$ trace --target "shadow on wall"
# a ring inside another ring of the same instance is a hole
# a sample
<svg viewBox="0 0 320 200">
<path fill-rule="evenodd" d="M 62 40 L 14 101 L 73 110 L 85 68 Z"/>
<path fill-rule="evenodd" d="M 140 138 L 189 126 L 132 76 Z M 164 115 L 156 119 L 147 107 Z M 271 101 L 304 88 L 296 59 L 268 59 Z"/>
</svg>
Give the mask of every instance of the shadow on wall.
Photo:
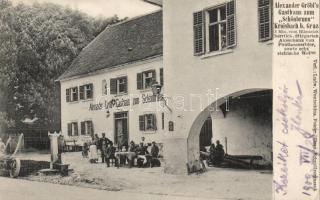
<svg viewBox="0 0 320 200">
<path fill-rule="evenodd" d="M 220 99 L 216 102 L 214 102 L 203 111 L 201 112 L 193 123 L 189 133 L 187 146 L 188 156 L 188 165 L 190 169 L 196 170 L 200 166 L 199 159 L 199 137 L 202 126 L 210 114 L 212 118 L 212 130 L 214 140 L 220 140 L 223 144 L 226 137 L 228 141 L 227 148 L 228 154 L 241 155 L 259 155 L 263 157 L 263 160 L 259 164 L 272 165 L 272 90 L 268 89 L 252 89 L 240 91 Z M 210 107 L 220 107 L 220 110 L 210 111 Z M 226 97 L 229 99 L 227 107 L 224 105 Z M 228 110 L 223 110 L 223 108 L 228 108 Z"/>
</svg>

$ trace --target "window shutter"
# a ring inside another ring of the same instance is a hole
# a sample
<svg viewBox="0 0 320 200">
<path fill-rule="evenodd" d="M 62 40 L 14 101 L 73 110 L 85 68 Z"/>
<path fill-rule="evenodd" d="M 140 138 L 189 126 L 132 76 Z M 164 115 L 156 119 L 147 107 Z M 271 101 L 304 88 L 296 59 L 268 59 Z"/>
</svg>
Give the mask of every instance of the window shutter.
<svg viewBox="0 0 320 200">
<path fill-rule="evenodd" d="M 143 89 L 143 73 L 138 73 L 137 76 L 137 89 L 139 90 Z"/>
<path fill-rule="evenodd" d="M 88 130 L 90 131 L 90 135 L 93 136 L 94 135 L 94 131 L 93 122 L 91 121 L 89 121 L 90 127 Z"/>
<path fill-rule="evenodd" d="M 72 136 L 72 124 L 70 123 L 67 124 L 68 130 L 68 136 Z"/>
<path fill-rule="evenodd" d="M 93 85 L 91 82 L 89 85 L 90 91 L 87 95 L 87 99 L 92 99 L 93 97 L 93 92 L 94 90 Z"/>
<path fill-rule="evenodd" d="M 272 39 L 272 0 L 258 0 L 258 7 L 259 25 L 259 41 L 264 41 Z"/>
<path fill-rule="evenodd" d="M 81 122 L 81 135 L 85 135 L 85 122 Z"/>
<path fill-rule="evenodd" d="M 74 135 L 76 136 L 80 135 L 78 133 L 78 124 L 76 121 L 74 124 Z"/>
<path fill-rule="evenodd" d="M 110 79 L 110 93 L 113 94 L 117 94 L 117 79 Z"/>
<path fill-rule="evenodd" d="M 203 54 L 205 50 L 204 45 L 204 35 L 205 37 L 204 30 L 204 12 L 202 11 L 197 12 L 193 13 L 193 21 L 194 39 L 194 55 L 201 55 Z"/>
<path fill-rule="evenodd" d="M 71 96 L 71 92 L 70 88 L 68 89 L 66 89 L 66 102 L 70 102 L 71 101 L 70 94 Z"/>
<path fill-rule="evenodd" d="M 163 70 L 163 68 L 160 68 L 160 85 L 163 86 L 164 84 Z"/>
<path fill-rule="evenodd" d="M 152 114 L 153 122 L 153 126 L 154 130 L 157 130 L 157 119 L 155 114 Z"/>
<path fill-rule="evenodd" d="M 236 46 L 236 21 L 235 16 L 236 8 L 235 1 L 233 0 L 227 3 L 227 46 L 228 48 Z"/>
<path fill-rule="evenodd" d="M 140 131 L 144 131 L 145 129 L 145 119 L 144 115 L 140 115 L 139 118 L 139 129 Z"/>
<path fill-rule="evenodd" d="M 79 94 L 80 100 L 84 100 L 85 99 L 84 90 L 84 86 L 80 86 L 79 89 Z"/>
<path fill-rule="evenodd" d="M 152 79 L 155 83 L 157 81 L 156 74 L 156 70 L 153 70 L 151 71 L 152 75 Z"/>
</svg>

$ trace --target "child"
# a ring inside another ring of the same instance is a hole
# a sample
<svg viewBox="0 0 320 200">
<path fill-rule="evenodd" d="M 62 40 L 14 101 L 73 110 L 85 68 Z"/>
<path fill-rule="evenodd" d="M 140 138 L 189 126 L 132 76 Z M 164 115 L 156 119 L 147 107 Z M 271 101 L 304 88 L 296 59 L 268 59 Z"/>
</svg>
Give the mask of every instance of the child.
<svg viewBox="0 0 320 200">
<path fill-rule="evenodd" d="M 87 158 L 88 156 L 88 154 L 89 148 L 87 143 L 84 143 L 83 150 L 82 149 L 82 154 L 83 158 Z"/>
</svg>

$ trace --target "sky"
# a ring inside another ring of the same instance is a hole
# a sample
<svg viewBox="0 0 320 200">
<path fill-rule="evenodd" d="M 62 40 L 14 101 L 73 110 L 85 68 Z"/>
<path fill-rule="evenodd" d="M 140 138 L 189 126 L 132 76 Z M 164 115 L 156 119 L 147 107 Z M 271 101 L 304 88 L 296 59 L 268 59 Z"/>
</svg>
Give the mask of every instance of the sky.
<svg viewBox="0 0 320 200">
<path fill-rule="evenodd" d="M 152 12 L 159 9 L 159 7 L 146 3 L 141 0 L 10 0 L 15 4 L 22 2 L 27 4 L 31 4 L 35 2 L 48 2 L 62 5 L 70 8 L 77 9 L 88 14 L 89 15 L 95 17 L 110 17 L 116 14 L 121 18 L 126 17 L 132 18 L 132 17 L 141 15 Z"/>
</svg>

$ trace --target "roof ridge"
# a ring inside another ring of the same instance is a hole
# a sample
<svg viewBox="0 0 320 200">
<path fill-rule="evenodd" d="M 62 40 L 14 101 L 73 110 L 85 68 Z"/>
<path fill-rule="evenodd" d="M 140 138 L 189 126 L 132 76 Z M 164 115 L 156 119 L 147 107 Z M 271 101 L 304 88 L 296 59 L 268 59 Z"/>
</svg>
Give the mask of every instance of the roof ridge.
<svg viewBox="0 0 320 200">
<path fill-rule="evenodd" d="M 151 12 L 140 15 L 130 18 L 127 19 L 123 21 L 117 22 L 119 23 L 112 24 L 106 27 L 104 30 L 120 25 L 130 22 L 134 20 L 136 20 L 143 17 L 154 14 L 160 12 L 162 12 L 162 8 L 159 9 L 155 11 L 151 11 Z"/>
</svg>

